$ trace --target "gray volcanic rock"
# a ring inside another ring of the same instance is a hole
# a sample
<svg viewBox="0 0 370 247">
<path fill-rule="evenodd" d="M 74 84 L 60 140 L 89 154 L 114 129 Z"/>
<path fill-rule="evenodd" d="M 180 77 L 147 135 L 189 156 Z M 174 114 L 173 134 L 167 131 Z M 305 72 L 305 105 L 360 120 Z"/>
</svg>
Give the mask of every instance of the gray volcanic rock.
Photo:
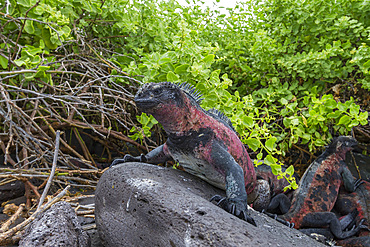
<svg viewBox="0 0 370 247">
<path fill-rule="evenodd" d="M 97 228 L 101 239 L 105 246 L 233 246 L 325 246 L 294 229 L 289 228 L 262 214 L 255 211 L 249 210 L 251 215 L 257 223 L 258 228 L 234 216 L 208 201 L 215 194 L 225 195 L 223 191 L 219 190 L 200 179 L 180 170 L 170 169 L 142 163 L 123 163 L 115 166 L 107 170 L 100 179 L 95 193 L 95 212 Z"/>
<path fill-rule="evenodd" d="M 77 215 L 69 203 L 65 202 L 58 202 L 49 209 L 38 216 L 36 218 L 27 228 L 22 238 L 19 243 L 19 246 L 26 247 L 37 247 L 41 246 L 46 247 L 60 247 L 64 246 L 73 247 L 85 247 L 90 246 L 90 240 L 86 232 L 83 231 L 80 224 L 77 219 Z"/>
</svg>

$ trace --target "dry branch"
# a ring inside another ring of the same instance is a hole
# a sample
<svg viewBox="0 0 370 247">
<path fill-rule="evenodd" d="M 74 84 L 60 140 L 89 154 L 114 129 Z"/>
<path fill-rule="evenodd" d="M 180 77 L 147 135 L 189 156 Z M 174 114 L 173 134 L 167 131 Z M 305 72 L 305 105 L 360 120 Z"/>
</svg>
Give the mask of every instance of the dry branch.
<svg viewBox="0 0 370 247">
<path fill-rule="evenodd" d="M 54 157 L 52 165 L 52 169 L 46 185 L 39 202 L 37 209 L 39 209 L 43 203 L 45 198 L 47 194 L 53 179 L 55 173 L 57 161 L 59 149 L 60 137 L 60 131 L 57 131 L 56 135 L 55 146 Z"/>
<path fill-rule="evenodd" d="M 45 208 L 42 204 L 48 194 L 53 194 L 58 188 L 71 187 L 86 190 L 95 189 L 99 178 L 115 157 L 122 157 L 125 153 L 133 151 L 145 152 L 157 145 L 154 141 L 139 143 L 129 137 L 131 129 L 139 129 L 136 119 L 137 111 L 133 98 L 137 87 L 143 83 L 136 79 L 142 76 L 130 76 L 120 68 L 112 57 L 126 57 L 136 61 L 133 57 L 117 52 L 118 50 L 110 44 L 93 37 L 89 40 L 75 29 L 77 40 L 62 41 L 57 24 L 43 22 L 26 16 L 16 18 L 0 12 L 6 21 L 0 24 L 0 31 L 8 24 L 16 24 L 16 30 L 8 36 L 0 32 L 0 41 L 5 44 L 5 48 L 0 50 L 0 57 L 8 59 L 8 68 L 0 71 L 0 153 L 4 158 L 4 163 L 8 168 L 0 168 L 0 186 L 18 180 L 24 182 L 27 200 L 26 209 L 37 208 L 36 212 L 21 225 L 8 230 L 5 224 L 2 229 L 4 232 L 0 234 L 0 243 L 10 242 L 18 238 L 20 232 L 29 221 Z M 22 59 L 25 47 L 22 42 L 25 26 L 29 21 L 45 26 L 54 33 L 62 45 L 48 53 L 37 54 L 41 61 L 36 65 L 19 65 L 18 61 Z M 92 217 L 94 205 L 86 206 L 80 205 L 78 212 L 86 217 Z M 37 6 L 39 2 L 35 3 L 28 11 Z M 44 188 L 42 195 L 37 191 Z M 158 136 L 158 142 L 164 139 Z M 76 53 L 76 47 L 81 50 Z"/>
</svg>

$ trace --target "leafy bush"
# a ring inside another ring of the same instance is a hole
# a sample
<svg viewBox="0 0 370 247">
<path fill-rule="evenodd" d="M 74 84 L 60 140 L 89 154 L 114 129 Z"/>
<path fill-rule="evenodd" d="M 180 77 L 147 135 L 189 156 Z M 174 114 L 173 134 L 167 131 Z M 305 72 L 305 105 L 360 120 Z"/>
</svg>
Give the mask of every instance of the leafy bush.
<svg viewBox="0 0 370 247">
<path fill-rule="evenodd" d="M 188 82 L 196 86 L 204 95 L 202 106 L 206 109 L 215 107 L 225 113 L 232 121 L 242 140 L 255 153 L 257 158 L 272 166 L 275 173 L 281 173 L 277 156 L 284 156 L 294 143 L 309 148 L 310 152 L 314 152 L 326 144 L 335 135 L 345 135 L 354 127 L 368 124 L 368 113 L 358 106 L 353 98 L 340 98 L 337 89 L 344 91 L 350 86 L 358 85 L 367 90 L 370 86 L 370 18 L 370 5 L 363 1 L 339 0 L 317 0 L 304 2 L 295 0 L 273 1 L 261 1 L 250 0 L 239 4 L 225 16 L 217 10 L 203 9 L 197 4 L 191 7 L 180 6 L 176 1 L 123 1 L 78 1 L 10 0 L 9 14 L 13 17 L 21 17 L 28 13 L 18 43 L 23 46 L 14 64 L 9 63 L 9 57 L 13 56 L 15 44 L 1 44 L 0 65 L 4 70 L 25 69 L 35 69 L 22 75 L 30 80 L 38 78 L 52 85 L 51 69 L 55 68 L 55 51 L 62 52 L 65 47 L 60 46 L 85 35 L 90 42 L 105 47 L 115 47 L 112 56 L 103 58 L 115 66 L 109 66 L 112 75 L 123 74 L 144 82 L 157 81 Z M 155 120 L 143 115 L 137 119 L 142 125 L 142 130 L 130 137 L 134 139 L 148 137 Z M 3 35 L 15 35 L 11 32 L 21 24 L 4 17 L 1 21 Z M 82 46 L 89 46 L 88 42 L 68 47 L 78 54 Z M 132 84 L 134 80 L 120 80 L 124 84 Z M 92 48 L 93 55 L 102 58 Z M 5 19 L 10 22 L 4 24 Z"/>
</svg>

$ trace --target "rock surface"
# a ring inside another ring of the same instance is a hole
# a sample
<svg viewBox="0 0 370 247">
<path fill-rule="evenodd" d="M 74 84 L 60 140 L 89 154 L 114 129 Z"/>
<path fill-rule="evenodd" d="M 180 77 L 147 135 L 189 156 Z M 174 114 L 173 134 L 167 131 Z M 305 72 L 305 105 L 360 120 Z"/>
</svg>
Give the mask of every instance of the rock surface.
<svg viewBox="0 0 370 247">
<path fill-rule="evenodd" d="M 95 211 L 97 228 L 101 239 L 105 246 L 240 246 L 325 246 L 294 229 L 290 229 L 270 218 L 250 209 L 250 213 L 259 227 L 255 227 L 237 218 L 210 202 L 209 199 L 214 195 L 224 193 L 205 182 L 185 172 L 141 163 L 126 163 L 118 165 L 107 170 L 100 179 L 95 193 Z"/>
<path fill-rule="evenodd" d="M 27 228 L 22 238 L 19 243 L 19 246 L 26 247 L 36 247 L 40 246 L 47 247 L 56 247 L 60 246 L 77 247 L 86 247 L 90 245 L 90 241 L 87 233 L 83 231 L 75 213 L 71 205 L 66 202 L 58 202 L 49 209 L 37 217 Z"/>
<path fill-rule="evenodd" d="M 24 195 L 25 191 L 24 183 L 18 180 L 1 186 L 0 187 L 0 204 L 7 201 L 21 196 Z"/>
</svg>

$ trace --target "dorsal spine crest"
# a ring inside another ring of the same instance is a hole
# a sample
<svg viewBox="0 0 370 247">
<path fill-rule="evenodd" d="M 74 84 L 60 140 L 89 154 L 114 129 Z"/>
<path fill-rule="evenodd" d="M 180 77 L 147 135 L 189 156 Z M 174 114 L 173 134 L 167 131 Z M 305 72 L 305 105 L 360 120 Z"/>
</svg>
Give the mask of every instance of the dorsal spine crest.
<svg viewBox="0 0 370 247">
<path fill-rule="evenodd" d="M 231 120 L 223 113 L 217 109 L 213 108 L 207 111 L 211 116 L 224 122 L 225 125 L 229 127 L 236 133 L 237 133 L 232 124 Z"/>
</svg>

